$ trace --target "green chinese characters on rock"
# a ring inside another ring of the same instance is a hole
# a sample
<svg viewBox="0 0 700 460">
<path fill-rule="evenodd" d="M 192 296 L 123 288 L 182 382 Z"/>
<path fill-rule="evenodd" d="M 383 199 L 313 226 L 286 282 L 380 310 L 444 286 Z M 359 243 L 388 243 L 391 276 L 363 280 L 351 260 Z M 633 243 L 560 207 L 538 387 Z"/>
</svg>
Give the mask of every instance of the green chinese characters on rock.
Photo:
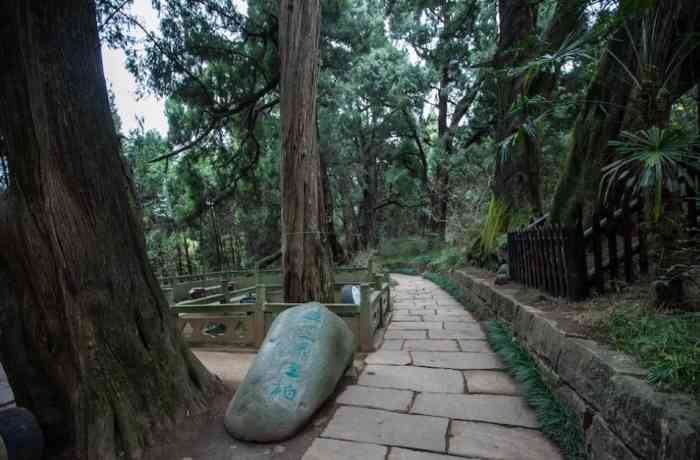
<svg viewBox="0 0 700 460">
<path fill-rule="evenodd" d="M 235 438 L 248 441 L 271 442 L 286 439 L 302 428 L 313 414 L 334 391 L 347 366 L 351 363 L 355 345 L 354 335 L 343 320 L 319 303 L 310 303 L 288 309 L 279 315 L 273 323 L 249 372 L 228 407 L 225 418 L 226 429 Z"/>
</svg>

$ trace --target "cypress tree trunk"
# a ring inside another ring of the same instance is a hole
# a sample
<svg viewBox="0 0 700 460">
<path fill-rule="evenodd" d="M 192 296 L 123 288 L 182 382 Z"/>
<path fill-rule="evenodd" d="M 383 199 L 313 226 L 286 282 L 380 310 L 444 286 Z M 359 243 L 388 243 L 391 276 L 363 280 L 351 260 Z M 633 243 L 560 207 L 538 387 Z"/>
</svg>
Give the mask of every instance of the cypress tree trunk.
<svg viewBox="0 0 700 460">
<path fill-rule="evenodd" d="M 522 146 L 509 148 L 507 154 L 503 156 L 499 145 L 496 154 L 496 166 L 493 187 L 494 198 L 509 208 L 532 208 L 541 211 L 541 198 L 539 194 L 539 151 L 530 141 L 525 141 Z M 504 70 L 521 64 L 532 56 L 535 51 L 530 43 L 536 31 L 537 7 L 534 3 L 527 0 L 516 0 L 507 2 L 499 2 L 499 16 L 501 21 L 499 31 L 499 42 L 495 60 L 498 68 Z M 497 110 L 496 143 L 499 144 L 516 131 L 524 121 L 523 116 L 511 114 L 512 105 L 523 90 L 523 78 L 517 75 L 513 76 L 506 75 L 497 79 Z"/>
<path fill-rule="evenodd" d="M 184 250 L 185 260 L 187 268 L 187 272 L 189 276 L 193 274 L 193 270 L 192 263 L 189 251 L 189 242 L 187 236 L 183 234 L 182 238 Z"/>
<path fill-rule="evenodd" d="M 0 331 L 0 354 L 19 402 L 35 411 L 54 451 L 74 448 L 66 457 L 80 459 L 140 458 L 143 449 L 185 417 L 205 410 L 208 396 L 220 386 L 188 349 L 175 329 L 165 299 L 147 259 L 141 224 L 137 216 L 135 194 L 122 158 L 110 111 L 100 55 L 94 1 L 8 0 L 0 11 L 0 55 L 5 66 L 0 75 L 0 129 L 6 137 L 11 190 L 0 197 Z"/>
<path fill-rule="evenodd" d="M 284 297 L 287 302 L 301 302 L 313 300 L 332 301 L 334 294 L 332 262 L 323 223 L 325 212 L 320 160 L 316 129 L 316 107 L 319 60 L 320 6 L 319 0 L 281 0 L 279 31 L 281 66 L 281 141 L 282 223 L 282 244 L 284 283 Z"/>
<path fill-rule="evenodd" d="M 324 216 L 325 228 L 328 244 L 330 245 L 332 257 L 335 264 L 340 264 L 344 263 L 346 259 L 345 252 L 338 239 L 334 221 L 335 213 L 335 203 L 332 192 L 327 168 L 328 159 L 331 155 L 332 150 L 325 145 L 321 152 L 320 158 L 321 162 L 321 170 L 323 194 L 325 198 L 325 211 Z"/>
</svg>

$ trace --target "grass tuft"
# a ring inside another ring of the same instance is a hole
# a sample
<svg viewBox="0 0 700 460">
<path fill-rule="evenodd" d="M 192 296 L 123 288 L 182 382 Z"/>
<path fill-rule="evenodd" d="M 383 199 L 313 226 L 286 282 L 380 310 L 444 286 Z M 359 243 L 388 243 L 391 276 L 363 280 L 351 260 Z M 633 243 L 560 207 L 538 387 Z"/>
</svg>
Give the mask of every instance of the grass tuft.
<svg viewBox="0 0 700 460">
<path fill-rule="evenodd" d="M 513 377 L 519 382 L 524 390 L 524 396 L 529 405 L 535 410 L 541 431 L 547 436 L 558 444 L 565 457 L 570 460 L 584 459 L 584 437 L 578 416 L 567 406 L 554 396 L 543 380 L 536 364 L 529 354 L 517 341 L 503 322 L 495 320 L 487 322 L 487 339 L 493 349 L 504 361 Z"/>
<path fill-rule="evenodd" d="M 431 281 L 449 293 L 453 297 L 460 301 L 465 308 L 466 309 L 470 309 L 466 294 L 464 290 L 447 277 L 439 273 L 431 272 L 424 272 L 423 277 Z"/>
<path fill-rule="evenodd" d="M 524 390 L 524 396 L 529 405 L 535 410 L 541 431 L 548 437 L 558 444 L 567 460 L 581 460 L 585 458 L 584 449 L 584 437 L 578 416 L 567 406 L 554 396 L 543 380 L 536 364 L 529 354 L 515 339 L 506 325 L 500 321 L 488 321 L 487 326 L 487 339 L 494 350 L 503 360 L 508 367 L 510 372 Z M 445 290 L 458 300 L 467 310 L 471 309 L 464 290 L 447 277 L 439 273 L 427 272 L 422 275 Z"/>
<path fill-rule="evenodd" d="M 695 313 L 675 314 L 667 314 L 635 305 L 619 307 L 600 323 L 600 327 L 618 349 L 636 357 L 641 365 L 649 370 L 647 381 L 662 388 L 690 393 L 700 401 L 700 314 Z"/>
</svg>

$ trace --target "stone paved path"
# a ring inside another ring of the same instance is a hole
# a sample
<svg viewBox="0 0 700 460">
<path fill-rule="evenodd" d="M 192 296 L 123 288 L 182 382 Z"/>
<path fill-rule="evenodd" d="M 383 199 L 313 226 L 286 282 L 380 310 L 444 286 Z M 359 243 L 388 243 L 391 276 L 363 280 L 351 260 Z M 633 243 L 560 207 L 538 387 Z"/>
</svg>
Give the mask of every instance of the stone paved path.
<svg viewBox="0 0 700 460">
<path fill-rule="evenodd" d="M 392 292 L 394 315 L 381 349 L 367 357 L 367 364 L 356 385 L 348 387 L 336 400 L 340 407 L 322 433 L 305 453 L 303 460 L 457 460 L 461 458 L 504 460 L 557 460 L 562 458 L 557 448 L 538 431 L 535 415 L 520 396 L 517 386 L 504 370 L 498 356 L 491 351 L 479 323 L 451 296 L 431 282 L 418 277 L 391 275 L 399 284 Z"/>
</svg>

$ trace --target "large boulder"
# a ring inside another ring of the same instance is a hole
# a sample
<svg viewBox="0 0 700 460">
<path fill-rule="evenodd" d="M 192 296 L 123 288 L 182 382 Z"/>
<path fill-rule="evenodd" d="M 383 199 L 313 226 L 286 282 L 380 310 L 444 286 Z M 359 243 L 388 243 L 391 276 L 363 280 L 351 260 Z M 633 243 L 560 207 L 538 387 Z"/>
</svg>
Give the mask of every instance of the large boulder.
<svg viewBox="0 0 700 460">
<path fill-rule="evenodd" d="M 228 407 L 225 416 L 225 427 L 233 437 L 244 441 L 273 442 L 289 438 L 302 428 L 314 413 L 334 391 L 345 370 L 352 361 L 355 344 L 354 334 L 343 320 L 319 303 L 309 303 L 285 310 L 274 320 L 253 364 Z"/>
<path fill-rule="evenodd" d="M 0 411 L 0 437 L 3 441 L 8 460 L 39 460 L 43 458 L 44 442 L 43 434 L 34 415 L 26 409 L 18 407 L 14 407 Z M 0 459 L 4 458 L 0 454 Z"/>
</svg>

